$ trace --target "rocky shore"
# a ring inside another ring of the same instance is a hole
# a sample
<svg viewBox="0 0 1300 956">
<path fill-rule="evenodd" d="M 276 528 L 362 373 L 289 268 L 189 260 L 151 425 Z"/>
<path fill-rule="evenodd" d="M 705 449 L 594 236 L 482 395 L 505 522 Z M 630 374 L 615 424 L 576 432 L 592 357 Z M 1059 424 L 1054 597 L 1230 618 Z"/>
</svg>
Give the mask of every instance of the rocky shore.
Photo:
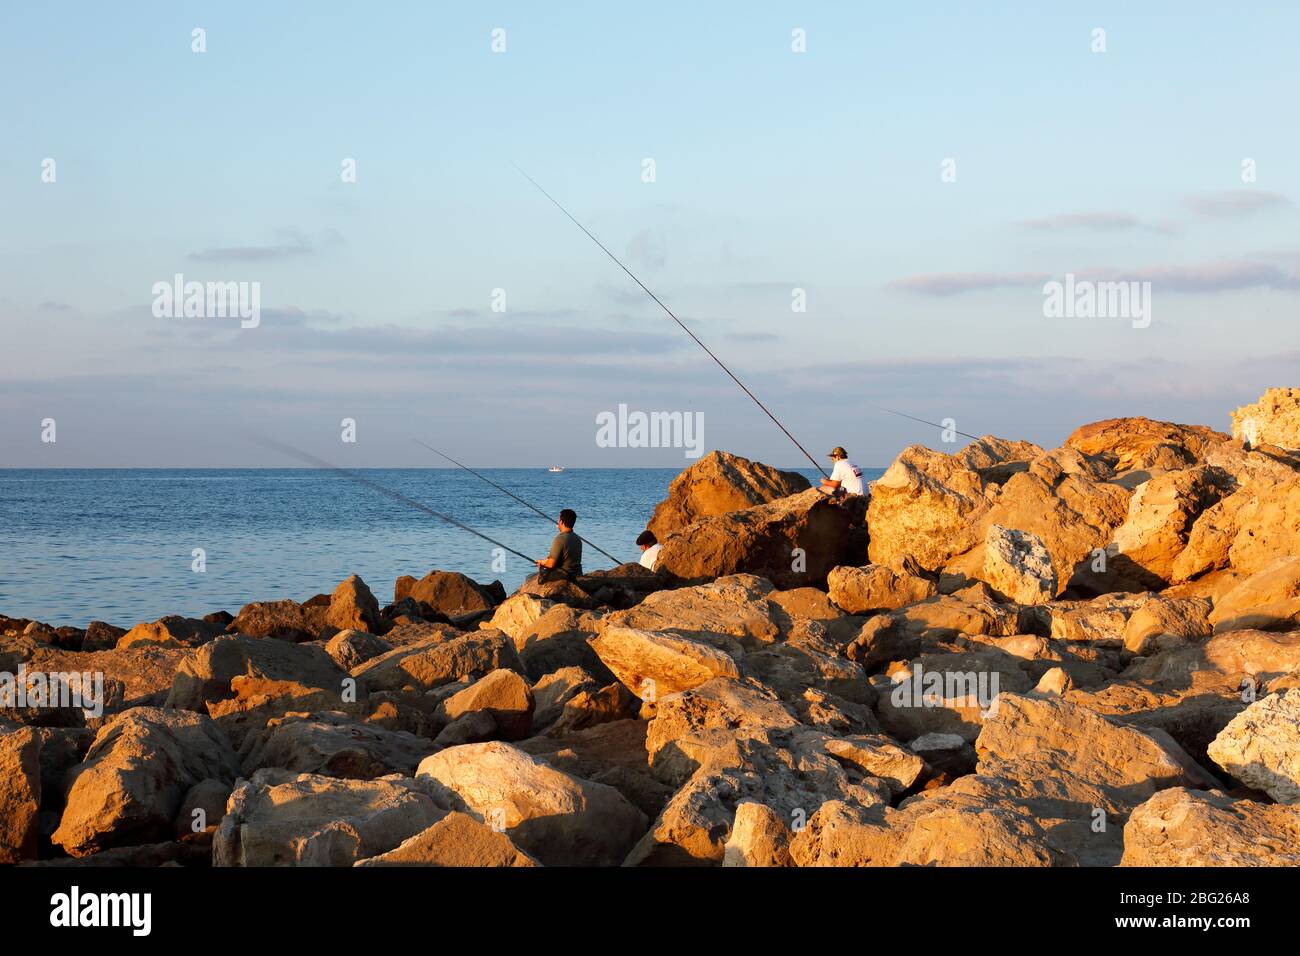
<svg viewBox="0 0 1300 956">
<path fill-rule="evenodd" d="M 901 453 L 866 498 L 828 501 L 797 475 L 715 451 L 678 476 L 650 523 L 664 545 L 656 573 L 631 565 L 514 593 L 446 570 L 397 579 L 386 607 L 356 575 L 307 601 L 258 601 L 196 619 L 169 617 L 124 628 L 97 621 L 82 629 L 0 617 L 0 862 L 36 866 L 603 866 L 636 865 L 809 866 L 970 865 L 1061 866 L 1283 865 L 1300 863 L 1300 389 L 1276 389 L 1231 415 L 1233 433 L 1131 417 L 1082 425 L 1056 450 L 988 436 L 949 454 L 914 445 Z"/>
</svg>

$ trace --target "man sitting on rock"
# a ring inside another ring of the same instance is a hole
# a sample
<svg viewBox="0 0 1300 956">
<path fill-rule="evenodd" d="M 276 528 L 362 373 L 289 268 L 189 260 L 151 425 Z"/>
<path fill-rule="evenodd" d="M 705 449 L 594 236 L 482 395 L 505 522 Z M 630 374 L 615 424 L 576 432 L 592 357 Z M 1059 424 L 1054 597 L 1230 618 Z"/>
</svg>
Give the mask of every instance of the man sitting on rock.
<svg viewBox="0 0 1300 956">
<path fill-rule="evenodd" d="M 636 542 L 642 552 L 638 562 L 649 570 L 653 571 L 662 547 L 653 531 L 645 530 L 637 537 Z"/>
<path fill-rule="evenodd" d="M 836 446 L 828 456 L 835 462 L 830 478 L 823 478 L 819 490 L 834 497 L 841 494 L 864 495 L 864 484 L 862 478 L 862 470 L 848 460 L 847 453 L 843 447 Z"/>
<path fill-rule="evenodd" d="M 538 568 L 537 582 L 543 584 L 558 580 L 575 581 L 582 573 L 581 559 L 582 553 L 582 539 L 572 532 L 576 521 L 576 513 L 571 509 L 566 508 L 561 511 L 557 523 L 558 533 L 554 538 L 548 557 L 537 561 Z"/>
</svg>

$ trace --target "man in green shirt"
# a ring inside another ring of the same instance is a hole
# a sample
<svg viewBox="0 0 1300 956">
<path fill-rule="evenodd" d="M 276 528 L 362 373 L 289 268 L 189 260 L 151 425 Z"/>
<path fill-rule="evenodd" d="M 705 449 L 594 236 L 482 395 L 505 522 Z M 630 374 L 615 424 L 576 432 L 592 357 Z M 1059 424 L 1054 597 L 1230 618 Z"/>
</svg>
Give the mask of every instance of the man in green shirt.
<svg viewBox="0 0 1300 956">
<path fill-rule="evenodd" d="M 550 552 L 547 558 L 538 560 L 538 583 L 546 583 L 557 580 L 566 580 L 573 581 L 582 574 L 581 558 L 582 554 L 582 539 L 572 532 L 576 521 L 576 514 L 571 508 L 561 510 L 557 523 L 558 533 L 553 540 Z"/>
</svg>

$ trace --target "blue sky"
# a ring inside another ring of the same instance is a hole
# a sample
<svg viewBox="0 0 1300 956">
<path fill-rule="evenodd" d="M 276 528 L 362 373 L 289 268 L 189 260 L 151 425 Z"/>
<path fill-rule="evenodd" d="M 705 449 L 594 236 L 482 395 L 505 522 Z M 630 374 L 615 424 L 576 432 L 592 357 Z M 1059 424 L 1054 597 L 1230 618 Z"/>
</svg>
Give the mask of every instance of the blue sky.
<svg viewBox="0 0 1300 956">
<path fill-rule="evenodd" d="M 970 431 L 1056 444 L 1081 422 L 1126 413 L 1228 426 L 1228 412 L 1273 385 L 1296 385 L 1300 134 L 1294 122 L 1297 14 L 1281 5 L 1106 4 L 1055 13 L 1042 4 L 526 4 L 232 4 L 6 5 L 0 13 L 0 218 L 0 466 L 224 466 L 289 464 L 249 438 L 261 433 L 349 465 L 428 465 L 418 437 L 478 465 L 685 465 L 682 450 L 597 448 L 595 415 L 619 407 L 705 413 L 705 444 L 784 465 L 800 464 L 798 452 L 610 262 L 510 167 L 525 167 L 629 264 L 816 451 L 844 444 L 863 465 L 884 465 L 909 442 L 941 446 L 937 430 L 876 411 L 878 404 Z M 1044 318 L 1042 282 L 1068 273 L 1152 280 L 1153 322 Z M 180 272 L 189 280 L 260 282 L 263 319 L 254 330 L 225 319 L 155 318 L 150 288 Z M 341 418 L 358 421 L 355 445 L 339 442 Z M 55 418 L 59 441 L 42 444 L 40 422 Z M 806 289 L 807 313 L 791 312 L 791 289 Z M 206 30 L 207 53 L 191 52 L 193 28 Z M 793 29 L 806 30 L 807 53 L 791 51 Z M 1092 53 L 1093 29 L 1105 29 L 1106 52 Z M 44 159 L 56 160 L 56 182 L 41 182 Z M 491 51 L 493 29 L 505 29 L 506 52 Z M 506 290 L 506 312 L 489 309 L 496 288 Z M 956 160 L 956 182 L 940 179 L 944 159 Z M 356 183 L 339 176 L 346 158 L 356 159 Z M 1255 161 L 1257 180 L 1242 182 L 1242 159 Z M 643 159 L 655 160 L 656 181 L 642 182 Z"/>
</svg>

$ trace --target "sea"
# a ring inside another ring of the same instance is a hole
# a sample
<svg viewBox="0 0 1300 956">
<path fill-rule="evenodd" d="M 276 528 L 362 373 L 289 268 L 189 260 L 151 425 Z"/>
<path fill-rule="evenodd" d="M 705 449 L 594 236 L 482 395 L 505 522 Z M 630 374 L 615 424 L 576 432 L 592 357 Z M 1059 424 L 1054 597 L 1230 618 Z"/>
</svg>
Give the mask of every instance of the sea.
<svg viewBox="0 0 1300 956">
<path fill-rule="evenodd" d="M 485 583 L 498 579 L 512 591 L 536 568 L 506 548 L 531 557 L 545 557 L 556 527 L 472 474 L 456 469 L 359 469 L 360 482 L 334 471 L 310 469 L 0 469 L 0 614 L 81 628 L 95 619 L 124 627 L 172 614 L 195 617 L 223 609 L 235 614 L 244 603 L 288 598 L 300 601 L 331 590 L 351 573 L 361 575 L 382 605 L 391 601 L 395 579 L 401 575 L 422 576 L 434 569 L 459 571 Z M 483 475 L 552 516 L 567 506 L 578 512 L 577 533 L 619 559 L 633 562 L 640 554 L 634 542 L 679 469 L 567 469 L 561 472 L 533 469 L 478 469 Z M 591 571 L 614 563 L 588 546 L 583 565 Z M 489 542 L 428 512 L 435 511 L 496 541 Z M 864 469 L 865 478 L 879 478 L 881 469 Z M 794 468 L 813 481 L 817 472 Z"/>
</svg>

